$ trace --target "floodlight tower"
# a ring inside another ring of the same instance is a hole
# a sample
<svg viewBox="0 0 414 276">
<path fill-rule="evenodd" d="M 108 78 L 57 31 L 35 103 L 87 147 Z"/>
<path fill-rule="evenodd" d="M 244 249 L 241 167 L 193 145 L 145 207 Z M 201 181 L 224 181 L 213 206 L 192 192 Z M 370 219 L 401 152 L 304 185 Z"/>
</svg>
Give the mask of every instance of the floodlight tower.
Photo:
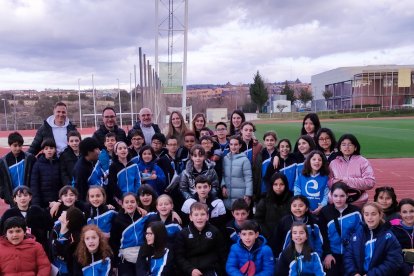
<svg viewBox="0 0 414 276">
<path fill-rule="evenodd" d="M 188 26 L 188 0 L 155 0 L 156 5 L 155 10 L 156 14 L 155 16 L 156 20 L 155 25 L 156 30 L 155 39 L 155 68 L 161 81 L 163 87 L 164 93 L 177 94 L 182 93 L 182 114 L 186 119 L 186 96 L 187 74 L 187 48 Z"/>
</svg>

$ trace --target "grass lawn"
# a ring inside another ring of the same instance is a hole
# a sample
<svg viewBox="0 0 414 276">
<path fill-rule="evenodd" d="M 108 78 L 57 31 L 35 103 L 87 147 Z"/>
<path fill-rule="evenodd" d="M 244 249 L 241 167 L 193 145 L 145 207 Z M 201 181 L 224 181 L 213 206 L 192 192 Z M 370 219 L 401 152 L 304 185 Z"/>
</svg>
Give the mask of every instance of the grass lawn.
<svg viewBox="0 0 414 276">
<path fill-rule="evenodd" d="M 322 127 L 327 127 L 332 129 L 337 139 L 344 133 L 351 133 L 355 135 L 361 144 L 361 153 L 364 157 L 373 158 L 389 158 L 414 157 L 414 119 L 400 119 L 398 120 L 365 120 L 343 121 L 334 121 L 322 122 Z M 276 131 L 279 139 L 284 138 L 289 138 L 293 145 L 299 136 L 301 127 L 301 123 L 292 123 L 276 122 L 273 124 L 261 124 L 256 122 L 256 137 L 261 140 L 265 132 L 271 130 Z"/>
</svg>

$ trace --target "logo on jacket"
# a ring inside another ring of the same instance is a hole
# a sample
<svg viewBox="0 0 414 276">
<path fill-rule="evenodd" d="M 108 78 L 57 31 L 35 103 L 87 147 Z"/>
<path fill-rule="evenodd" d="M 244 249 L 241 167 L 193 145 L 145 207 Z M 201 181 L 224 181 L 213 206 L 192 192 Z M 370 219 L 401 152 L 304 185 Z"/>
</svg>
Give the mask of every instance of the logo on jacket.
<svg viewBox="0 0 414 276">
<path fill-rule="evenodd" d="M 212 232 L 208 231 L 207 230 L 206 234 L 205 234 L 208 239 L 211 239 L 212 237 Z"/>
<path fill-rule="evenodd" d="M 320 191 L 318 191 L 313 193 L 309 191 L 309 189 L 318 190 L 319 186 L 317 181 L 315 180 L 309 180 L 307 183 L 306 181 L 305 190 L 308 196 L 313 197 L 319 197 L 320 195 Z"/>
</svg>

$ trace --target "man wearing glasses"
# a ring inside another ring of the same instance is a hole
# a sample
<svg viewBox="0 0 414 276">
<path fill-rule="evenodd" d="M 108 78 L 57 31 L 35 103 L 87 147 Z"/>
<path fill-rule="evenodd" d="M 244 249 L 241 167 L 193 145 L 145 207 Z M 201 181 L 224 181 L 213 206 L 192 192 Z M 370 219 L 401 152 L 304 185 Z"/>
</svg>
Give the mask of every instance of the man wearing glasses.
<svg viewBox="0 0 414 276">
<path fill-rule="evenodd" d="M 129 142 L 132 137 L 131 135 L 133 130 L 141 130 L 144 135 L 145 139 L 145 144 L 147 145 L 151 145 L 151 141 L 154 134 L 157 133 L 161 133 L 160 129 L 158 125 L 153 123 L 152 120 L 152 112 L 149 108 L 145 107 L 143 107 L 140 111 L 139 113 L 140 121 L 136 122 L 133 128 L 129 131 L 128 136 L 128 138 Z"/>
<path fill-rule="evenodd" d="M 115 133 L 116 137 L 116 141 L 122 141 L 127 142 L 127 139 L 125 131 L 116 124 L 116 114 L 115 110 L 111 107 L 105 107 L 102 113 L 103 124 L 101 124 L 98 130 L 96 130 L 92 137 L 96 139 L 98 142 L 101 149 L 105 148 L 104 147 L 105 135 L 110 132 L 111 132 Z"/>
</svg>

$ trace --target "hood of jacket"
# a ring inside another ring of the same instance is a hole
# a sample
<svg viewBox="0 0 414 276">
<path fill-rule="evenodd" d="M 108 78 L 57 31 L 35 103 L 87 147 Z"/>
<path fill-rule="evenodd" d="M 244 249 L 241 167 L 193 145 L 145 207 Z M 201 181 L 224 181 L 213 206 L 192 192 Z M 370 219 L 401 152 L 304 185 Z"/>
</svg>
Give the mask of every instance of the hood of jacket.
<svg viewBox="0 0 414 276">
<path fill-rule="evenodd" d="M 59 126 L 54 123 L 55 116 L 53 115 L 52 115 L 48 117 L 45 121 L 47 124 L 53 128 L 60 128 L 64 127 L 66 128 L 69 124 L 69 119 L 67 118 L 66 117 L 65 122 L 63 126 Z"/>
<path fill-rule="evenodd" d="M 0 246 L 1 246 L 5 248 L 17 248 L 22 250 L 30 248 L 34 246 L 36 242 L 35 239 L 31 238 L 24 238 L 22 242 L 20 244 L 16 245 L 11 244 L 4 235 L 3 237 L 0 237 Z"/>
</svg>

